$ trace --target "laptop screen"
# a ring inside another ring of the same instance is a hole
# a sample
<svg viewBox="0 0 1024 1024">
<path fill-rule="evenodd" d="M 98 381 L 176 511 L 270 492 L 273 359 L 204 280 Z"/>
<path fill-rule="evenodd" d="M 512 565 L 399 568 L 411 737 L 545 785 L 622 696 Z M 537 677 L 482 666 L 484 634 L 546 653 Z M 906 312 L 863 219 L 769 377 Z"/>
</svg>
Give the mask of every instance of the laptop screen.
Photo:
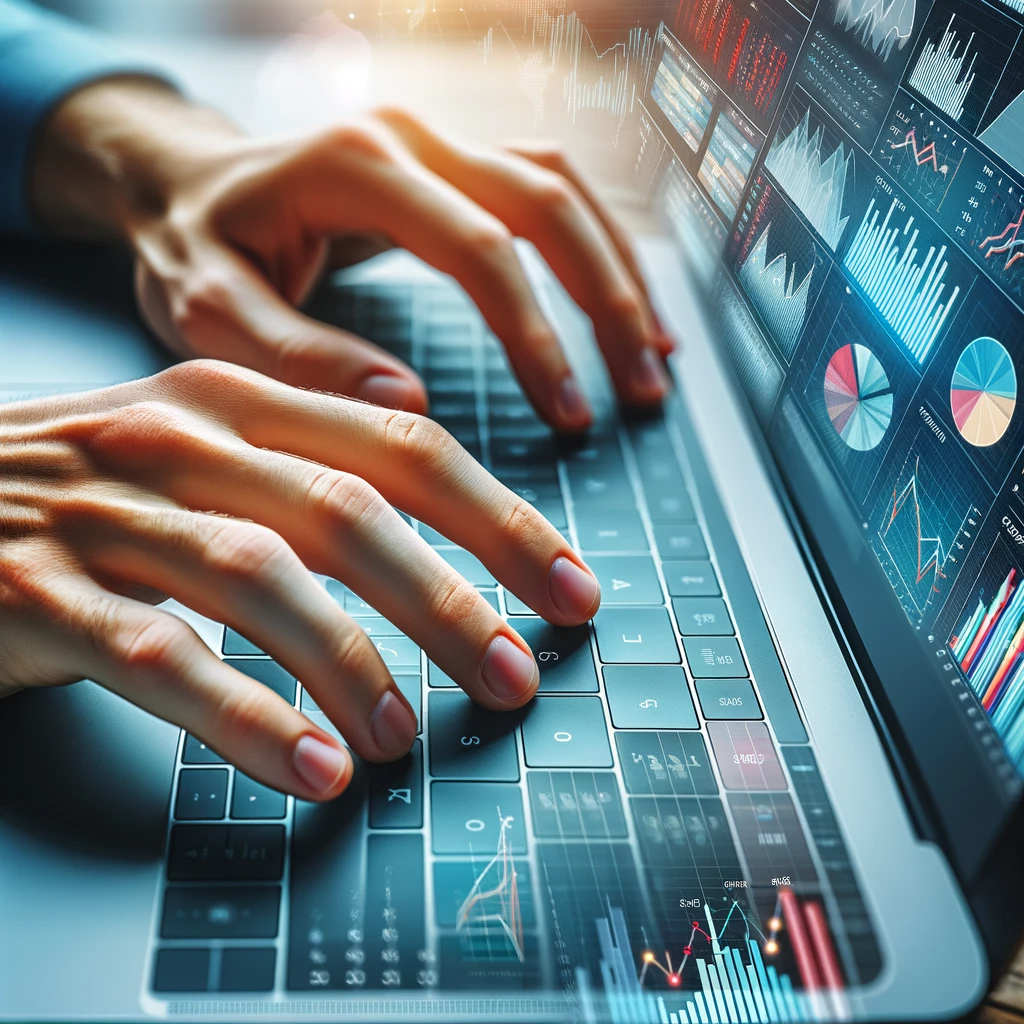
<svg viewBox="0 0 1024 1024">
<path fill-rule="evenodd" d="M 1024 411 L 1016 408 L 1024 345 L 1024 0 L 706 0 L 684 4 L 666 21 L 646 94 L 640 166 L 706 281 L 721 340 L 785 479 L 815 552 L 856 636 L 881 712 L 897 729 L 931 792 L 936 816 L 962 871 L 970 876 L 1020 793 L 1024 754 Z"/>
</svg>

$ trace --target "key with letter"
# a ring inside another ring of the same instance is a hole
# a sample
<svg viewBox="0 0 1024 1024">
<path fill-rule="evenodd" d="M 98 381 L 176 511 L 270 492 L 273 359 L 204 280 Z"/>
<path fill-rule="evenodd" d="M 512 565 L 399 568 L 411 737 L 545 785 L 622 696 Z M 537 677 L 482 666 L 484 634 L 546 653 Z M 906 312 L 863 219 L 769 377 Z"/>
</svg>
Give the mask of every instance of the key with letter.
<svg viewBox="0 0 1024 1024">
<path fill-rule="evenodd" d="M 600 656 L 603 663 L 679 664 L 681 660 L 676 641 L 676 635 L 666 610 L 662 608 L 603 608 L 595 615 L 594 622 Z"/>
<path fill-rule="evenodd" d="M 431 775 L 442 778 L 462 778 L 501 781 L 517 781 L 519 777 L 518 759 L 515 740 L 515 730 L 519 721 L 518 713 L 495 711 L 482 708 L 461 691 L 455 692 L 436 691 L 430 693 L 428 699 L 428 738 Z"/>
</svg>

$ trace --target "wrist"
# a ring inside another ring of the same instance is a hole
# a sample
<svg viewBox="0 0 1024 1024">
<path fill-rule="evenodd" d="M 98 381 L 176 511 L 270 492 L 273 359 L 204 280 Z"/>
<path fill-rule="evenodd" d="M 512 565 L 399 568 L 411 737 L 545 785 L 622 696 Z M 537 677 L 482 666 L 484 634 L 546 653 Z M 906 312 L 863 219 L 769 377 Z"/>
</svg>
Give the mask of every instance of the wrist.
<svg viewBox="0 0 1024 1024">
<path fill-rule="evenodd" d="M 32 158 L 29 184 L 31 200 L 36 216 L 47 229 L 65 236 L 131 238 L 141 225 L 164 214 L 183 183 L 195 178 L 236 146 L 241 134 L 230 122 L 212 110 L 192 105 L 169 86 L 159 81 L 139 78 L 113 78 L 91 84 L 71 94 L 56 107 L 42 127 Z"/>
</svg>

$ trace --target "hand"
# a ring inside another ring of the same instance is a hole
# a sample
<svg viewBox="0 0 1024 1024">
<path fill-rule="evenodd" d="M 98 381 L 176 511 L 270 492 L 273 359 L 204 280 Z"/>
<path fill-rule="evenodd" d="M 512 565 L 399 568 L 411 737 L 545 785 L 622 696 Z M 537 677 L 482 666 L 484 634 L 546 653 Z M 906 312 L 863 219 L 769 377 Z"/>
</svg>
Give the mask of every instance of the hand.
<svg viewBox="0 0 1024 1024">
<path fill-rule="evenodd" d="M 554 528 L 533 508 L 497 482 L 439 426 L 419 416 L 291 388 L 229 364 L 195 360 L 148 379 L 86 394 L 0 406 L 0 692 L 91 678 L 147 710 L 187 729 L 249 775 L 307 800 L 331 799 L 347 785 L 353 766 L 347 750 L 270 690 L 223 663 L 181 619 L 151 605 L 166 595 L 239 631 L 298 678 L 358 755 L 377 762 L 406 753 L 415 735 L 415 717 L 365 632 L 347 616 L 304 566 L 340 580 L 403 630 L 480 704 L 501 710 L 518 707 L 534 696 L 540 678 L 530 649 L 478 592 L 441 559 L 387 503 L 433 525 L 476 554 L 508 589 L 554 624 L 569 625 L 589 620 L 599 603 L 599 584 Z"/>
<path fill-rule="evenodd" d="M 532 241 L 594 324 L 597 339 L 621 399 L 630 404 L 655 404 L 667 392 L 668 378 L 661 361 L 672 345 L 658 326 L 627 239 L 556 147 L 524 144 L 504 150 L 442 138 L 400 110 L 386 110 L 311 136 L 247 139 L 212 113 L 191 106 L 173 92 L 153 83 L 114 80 L 87 87 L 64 102 L 46 125 L 35 157 L 31 189 L 42 220 L 61 231 L 102 230 L 127 238 L 137 256 L 137 289 L 142 313 L 160 337 L 178 354 L 230 360 L 296 385 L 352 395 L 383 405 L 424 412 L 426 393 L 412 370 L 368 342 L 297 312 L 326 265 L 332 243 L 384 241 L 407 249 L 461 282 L 505 346 L 512 365 L 537 411 L 559 430 L 583 430 L 592 416 L 557 340 L 533 295 L 511 240 L 516 234 Z"/>
</svg>

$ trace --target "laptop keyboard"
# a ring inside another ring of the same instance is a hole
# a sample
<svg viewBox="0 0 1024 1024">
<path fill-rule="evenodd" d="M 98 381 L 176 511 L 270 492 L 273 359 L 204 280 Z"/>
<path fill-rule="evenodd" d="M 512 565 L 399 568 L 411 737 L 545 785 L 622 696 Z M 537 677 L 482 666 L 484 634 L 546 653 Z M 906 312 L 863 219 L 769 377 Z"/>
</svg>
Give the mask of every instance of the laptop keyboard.
<svg viewBox="0 0 1024 1024">
<path fill-rule="evenodd" d="M 338 581 L 321 581 L 337 602 L 366 629 L 420 720 L 420 738 L 400 763 L 360 767 L 347 794 L 329 806 L 298 804 L 240 774 L 192 736 L 183 736 L 172 806 L 166 888 L 157 923 L 151 989 L 157 993 L 347 991 L 572 988 L 579 966 L 600 981 L 600 930 L 585 923 L 619 907 L 636 940 L 680 951 L 693 940 L 691 916 L 715 900 L 739 900 L 753 920 L 772 918 L 780 885 L 841 910 L 843 931 L 835 936 L 850 983 L 867 981 L 881 970 L 879 951 L 802 722 L 737 552 L 715 550 L 726 524 L 706 519 L 680 435 L 664 419 L 617 423 L 606 398 L 599 406 L 601 425 L 583 440 L 560 441 L 537 419 L 507 367 L 504 354 L 460 292 L 441 283 L 335 289 L 323 314 L 371 338 L 414 365 L 428 385 L 432 415 L 504 483 L 541 512 L 584 557 L 601 582 L 603 601 L 592 625 L 554 629 L 499 585 L 478 559 L 423 523 L 411 525 L 524 636 L 539 660 L 541 692 L 521 713 L 497 713 L 478 707 L 399 630 Z M 231 664 L 282 695 L 331 732 L 333 728 L 295 679 L 242 636 L 226 629 L 222 654 Z"/>
</svg>

